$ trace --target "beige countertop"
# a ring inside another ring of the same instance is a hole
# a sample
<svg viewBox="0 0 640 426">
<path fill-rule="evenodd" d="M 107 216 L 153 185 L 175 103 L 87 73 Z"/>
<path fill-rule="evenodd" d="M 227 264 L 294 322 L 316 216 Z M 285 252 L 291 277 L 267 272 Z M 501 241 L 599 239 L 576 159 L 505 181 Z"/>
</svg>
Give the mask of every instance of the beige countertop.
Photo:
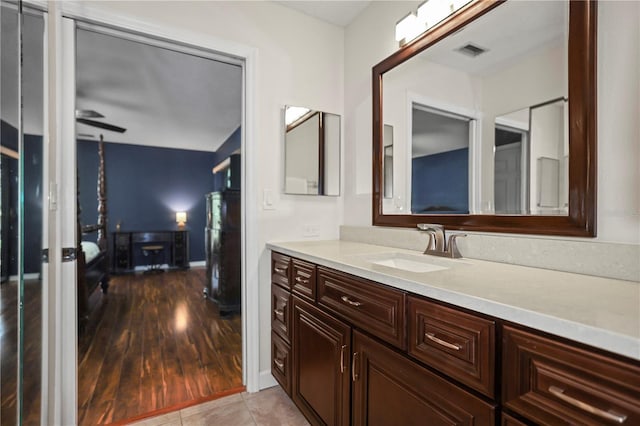
<svg viewBox="0 0 640 426">
<path fill-rule="evenodd" d="M 423 255 L 419 252 L 375 245 L 336 240 L 327 241 L 269 242 L 266 246 L 275 251 L 411 292 L 567 338 L 629 357 L 640 360 L 640 283 L 471 259 L 449 259 Z M 447 268 L 431 272 L 412 272 L 372 263 L 378 257 L 386 257 L 385 253 L 400 253 L 421 258 L 430 264 Z"/>
</svg>

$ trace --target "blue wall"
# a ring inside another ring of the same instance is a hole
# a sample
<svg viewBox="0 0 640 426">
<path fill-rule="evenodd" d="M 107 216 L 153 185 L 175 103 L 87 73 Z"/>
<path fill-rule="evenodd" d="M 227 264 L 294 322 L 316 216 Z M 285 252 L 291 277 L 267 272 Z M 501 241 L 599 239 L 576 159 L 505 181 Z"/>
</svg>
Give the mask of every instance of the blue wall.
<svg viewBox="0 0 640 426">
<path fill-rule="evenodd" d="M 429 213 L 464 214 L 468 213 L 468 147 L 458 150 L 450 151 L 412 159 L 412 191 L 411 208 L 413 213 Z"/>
<path fill-rule="evenodd" d="M 110 232 L 115 231 L 116 223 L 121 222 L 121 231 L 156 231 L 177 229 L 175 218 L 175 211 L 187 211 L 188 218 L 185 229 L 189 231 L 190 245 L 190 261 L 204 261 L 205 194 L 213 190 L 213 176 L 211 171 L 217 154 L 208 152 L 153 147 L 105 142 L 105 154 L 107 185 L 107 215 L 110 246 L 112 242 Z M 78 141 L 77 147 L 80 200 L 82 211 L 81 219 L 83 224 L 95 224 L 97 219 L 97 193 L 96 188 L 98 164 L 97 141 Z"/>
</svg>

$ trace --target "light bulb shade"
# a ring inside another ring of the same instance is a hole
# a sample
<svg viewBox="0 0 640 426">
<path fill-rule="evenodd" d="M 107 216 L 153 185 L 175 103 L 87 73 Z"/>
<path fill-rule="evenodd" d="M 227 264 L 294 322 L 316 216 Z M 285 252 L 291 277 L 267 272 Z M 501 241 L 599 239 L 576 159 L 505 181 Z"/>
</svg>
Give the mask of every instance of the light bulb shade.
<svg viewBox="0 0 640 426">
<path fill-rule="evenodd" d="M 187 219 L 187 213 L 183 211 L 184 212 L 176 212 L 176 221 L 179 225 L 183 225 L 186 223 Z"/>
<path fill-rule="evenodd" d="M 428 0 L 420 5 L 417 10 L 417 20 L 425 26 L 425 29 L 431 28 L 471 1 L 472 0 Z"/>
<path fill-rule="evenodd" d="M 396 41 L 404 41 L 405 43 L 410 41 L 420 34 L 425 30 L 424 24 L 418 20 L 415 14 L 410 13 L 406 16 L 396 24 L 396 28 L 395 35 Z"/>
</svg>

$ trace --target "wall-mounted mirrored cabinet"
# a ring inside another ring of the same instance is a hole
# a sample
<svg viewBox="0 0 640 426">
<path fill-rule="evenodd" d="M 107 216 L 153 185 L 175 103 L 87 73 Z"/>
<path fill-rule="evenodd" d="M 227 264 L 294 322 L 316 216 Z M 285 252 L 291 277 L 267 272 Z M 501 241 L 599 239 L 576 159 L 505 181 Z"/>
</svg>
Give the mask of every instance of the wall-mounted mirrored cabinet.
<svg viewBox="0 0 640 426">
<path fill-rule="evenodd" d="M 286 106 L 284 112 L 284 128 L 285 176 L 284 189 L 285 194 L 310 195 L 323 195 L 336 196 L 340 195 L 340 148 L 341 120 L 339 115 L 309 109 L 302 107 Z"/>
<path fill-rule="evenodd" d="M 373 68 L 374 150 L 373 225 L 412 226 L 421 222 L 441 223 L 455 229 L 589 236 L 595 235 L 595 42 L 596 2 L 549 1 L 545 2 L 493 1 L 479 0 L 471 3 Z M 388 132 L 393 129 L 392 158 L 388 154 Z"/>
</svg>

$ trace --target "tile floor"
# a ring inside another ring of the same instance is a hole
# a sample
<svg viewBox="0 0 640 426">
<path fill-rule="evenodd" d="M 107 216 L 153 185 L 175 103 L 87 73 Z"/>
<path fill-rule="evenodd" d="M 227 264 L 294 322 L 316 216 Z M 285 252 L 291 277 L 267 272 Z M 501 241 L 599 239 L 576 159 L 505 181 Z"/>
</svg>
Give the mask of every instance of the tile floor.
<svg viewBox="0 0 640 426">
<path fill-rule="evenodd" d="M 308 426 L 309 424 L 279 385 L 253 394 L 244 392 L 190 407 L 174 412 L 147 419 L 133 424 L 137 426 L 207 426 L 211 425 L 240 426 Z"/>
</svg>

